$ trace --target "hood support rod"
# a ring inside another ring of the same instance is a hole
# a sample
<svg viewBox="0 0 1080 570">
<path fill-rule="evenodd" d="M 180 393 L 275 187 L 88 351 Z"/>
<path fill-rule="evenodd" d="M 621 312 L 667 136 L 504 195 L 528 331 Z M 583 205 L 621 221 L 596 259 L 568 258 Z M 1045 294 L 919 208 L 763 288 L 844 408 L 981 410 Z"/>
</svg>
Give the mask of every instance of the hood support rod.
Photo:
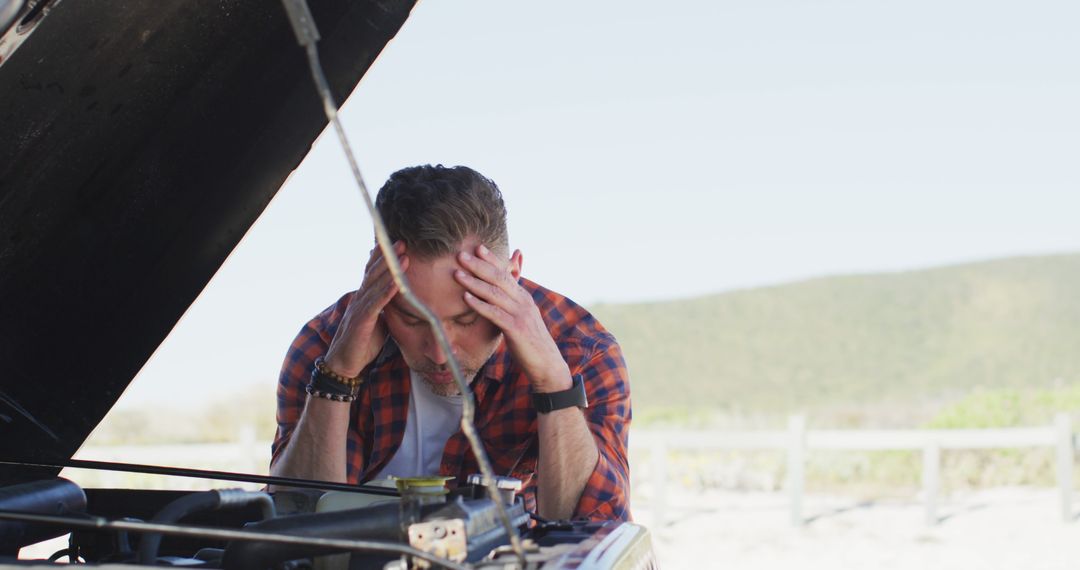
<svg viewBox="0 0 1080 570">
<path fill-rule="evenodd" d="M 377 486 L 317 481 L 295 478 L 259 475 L 220 471 L 126 463 L 74 459 L 36 460 L 19 461 L 0 459 L 0 464 L 5 465 L 56 468 L 68 468 L 150 474 L 251 483 L 289 487 L 350 492 L 359 492 L 389 496 L 399 496 L 395 490 Z"/>
</svg>

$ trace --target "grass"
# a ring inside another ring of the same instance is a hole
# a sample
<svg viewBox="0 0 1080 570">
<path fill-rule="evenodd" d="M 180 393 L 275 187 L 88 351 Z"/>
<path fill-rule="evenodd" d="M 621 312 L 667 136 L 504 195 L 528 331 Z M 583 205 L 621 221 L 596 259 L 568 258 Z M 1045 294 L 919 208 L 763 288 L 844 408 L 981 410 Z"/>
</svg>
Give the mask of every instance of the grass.
<svg viewBox="0 0 1080 570">
<path fill-rule="evenodd" d="M 903 408 L 909 413 L 884 419 L 899 425 L 925 421 L 941 405 L 980 389 L 1047 389 L 1058 383 L 1080 383 L 1080 272 L 1080 254 L 1011 259 L 902 273 L 832 277 L 779 286 L 666 302 L 593 306 L 593 312 L 619 339 L 630 367 L 635 411 L 645 420 L 683 415 L 690 417 L 701 410 L 731 416 L 804 412 L 819 418 L 844 416 L 844 410 Z"/>
</svg>

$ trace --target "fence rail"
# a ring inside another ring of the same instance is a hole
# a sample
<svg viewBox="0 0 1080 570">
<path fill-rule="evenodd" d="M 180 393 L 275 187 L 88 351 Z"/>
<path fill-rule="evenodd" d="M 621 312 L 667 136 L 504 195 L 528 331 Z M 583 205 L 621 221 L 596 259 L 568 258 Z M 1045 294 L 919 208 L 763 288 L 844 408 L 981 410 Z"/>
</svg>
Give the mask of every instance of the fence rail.
<svg viewBox="0 0 1080 570">
<path fill-rule="evenodd" d="M 668 453 L 672 450 L 786 450 L 786 490 L 789 496 L 790 516 L 793 525 L 802 526 L 806 520 L 803 510 L 807 453 L 818 450 L 878 451 L 889 450 L 922 450 L 922 484 L 926 523 L 931 525 L 939 523 L 937 508 L 941 486 L 941 450 L 1003 449 L 1048 447 L 1055 449 L 1056 477 L 1058 485 L 1062 521 L 1073 521 L 1072 495 L 1073 467 L 1077 444 L 1068 415 L 1059 413 L 1049 427 L 993 429 L 907 430 L 807 430 L 804 416 L 790 416 L 787 431 L 759 431 L 737 432 L 707 431 L 633 431 L 631 443 L 632 451 L 647 450 L 651 456 L 650 467 L 653 490 L 652 504 L 653 524 L 660 528 L 665 520 Z"/>
<path fill-rule="evenodd" d="M 1074 436 L 1069 416 L 1061 414 L 1055 417 L 1053 425 L 1041 427 L 998 429 L 913 430 L 807 430 L 805 418 L 798 416 L 789 417 L 788 430 L 735 432 L 725 431 L 689 431 L 633 430 L 631 438 L 631 452 L 647 451 L 650 456 L 648 467 L 651 477 L 653 526 L 662 527 L 665 518 L 669 452 L 676 450 L 777 450 L 785 451 L 787 479 L 785 485 L 789 498 L 791 523 L 795 525 L 804 525 L 803 501 L 807 455 L 815 451 L 829 450 L 868 451 L 897 450 L 922 450 L 921 480 L 927 525 L 939 522 L 937 510 L 941 488 L 941 450 L 1002 449 L 1047 447 L 1055 450 L 1055 471 L 1060 497 L 1060 517 L 1066 521 L 1073 521 L 1073 470 L 1078 441 Z M 253 430 L 244 430 L 234 443 L 179 445 L 143 445 L 83 448 L 76 456 L 80 458 L 199 467 L 215 466 L 219 468 L 255 473 L 265 473 L 269 458 L 269 442 L 256 441 Z M 105 474 L 104 483 L 119 484 L 119 474 Z M 634 464 L 635 471 L 645 466 Z"/>
</svg>

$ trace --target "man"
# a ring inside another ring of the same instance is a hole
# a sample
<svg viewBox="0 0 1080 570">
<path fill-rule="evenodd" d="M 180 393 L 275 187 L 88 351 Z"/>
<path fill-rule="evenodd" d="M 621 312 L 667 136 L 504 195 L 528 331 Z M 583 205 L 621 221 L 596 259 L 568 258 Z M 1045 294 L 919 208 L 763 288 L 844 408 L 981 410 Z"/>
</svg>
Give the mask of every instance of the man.
<svg viewBox="0 0 1080 570">
<path fill-rule="evenodd" d="M 617 341 L 587 311 L 566 298 L 521 277 L 523 259 L 520 250 L 509 253 L 505 205 L 495 183 L 467 167 L 418 166 L 394 172 L 375 200 L 414 293 L 441 321 L 456 358 L 478 401 L 475 423 L 496 474 L 521 478 L 527 508 L 545 518 L 629 519 L 627 441 L 631 415 L 626 367 Z M 274 475 L 356 484 L 392 476 L 448 475 L 460 482 L 479 469 L 460 428 L 461 397 L 448 369 L 448 359 L 428 325 L 399 293 L 377 246 L 367 264 L 362 285 L 308 322 L 293 342 L 283 366 L 278 389 L 278 426 L 270 469 Z M 316 279 L 319 268 L 308 269 Z"/>
</svg>

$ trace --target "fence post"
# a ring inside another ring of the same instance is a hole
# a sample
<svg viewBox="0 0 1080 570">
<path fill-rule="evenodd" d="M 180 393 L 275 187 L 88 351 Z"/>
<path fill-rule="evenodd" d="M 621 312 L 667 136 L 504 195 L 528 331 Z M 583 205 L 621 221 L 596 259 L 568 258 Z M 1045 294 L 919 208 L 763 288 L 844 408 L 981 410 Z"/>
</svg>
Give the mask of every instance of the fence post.
<svg viewBox="0 0 1080 570">
<path fill-rule="evenodd" d="M 938 496 L 940 487 L 940 443 L 935 439 L 930 439 L 926 444 L 923 450 L 922 480 L 925 506 L 925 523 L 930 526 L 938 525 L 939 521 L 937 513 Z"/>
<path fill-rule="evenodd" d="M 801 415 L 793 415 L 788 418 L 788 424 L 789 440 L 787 458 L 787 483 L 790 500 L 790 516 L 792 525 L 798 527 L 803 526 L 805 522 L 802 511 L 802 503 L 805 480 L 806 442 L 806 426 L 805 417 Z"/>
<path fill-rule="evenodd" d="M 1057 477 L 1059 488 L 1061 504 L 1061 514 L 1063 522 L 1069 522 L 1073 519 L 1072 499 L 1074 448 L 1071 420 L 1070 416 L 1064 413 L 1060 413 L 1055 416 L 1055 424 L 1057 437 L 1056 447 Z"/>
<path fill-rule="evenodd" d="M 658 433 L 654 435 L 651 447 L 651 473 L 653 480 L 653 527 L 659 529 L 663 527 L 666 507 L 667 468 L 667 448 L 663 434 Z"/>
</svg>

